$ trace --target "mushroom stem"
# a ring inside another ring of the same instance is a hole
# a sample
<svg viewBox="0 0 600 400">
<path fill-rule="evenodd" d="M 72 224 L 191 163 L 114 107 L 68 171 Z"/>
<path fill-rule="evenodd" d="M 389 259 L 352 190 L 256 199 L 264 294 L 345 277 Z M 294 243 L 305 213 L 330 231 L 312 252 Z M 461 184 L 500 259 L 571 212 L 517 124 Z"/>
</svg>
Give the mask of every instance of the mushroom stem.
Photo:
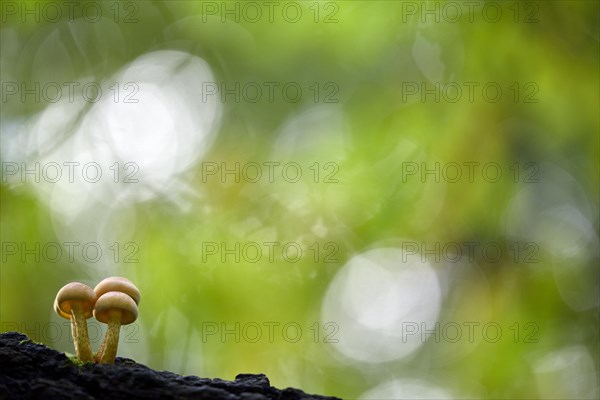
<svg viewBox="0 0 600 400">
<path fill-rule="evenodd" d="M 74 346 L 76 342 L 77 333 L 76 328 L 76 324 L 73 316 L 70 317 L 71 325 L 71 333 Z M 77 349 L 76 352 L 77 354 Z"/>
<path fill-rule="evenodd" d="M 106 343 L 107 337 L 109 335 L 105 335 L 105 337 L 102 342 L 95 356 L 95 359 L 96 363 L 100 363 L 101 359 L 106 347 Z"/>
<path fill-rule="evenodd" d="M 119 340 L 121 321 L 122 312 L 117 309 L 109 311 L 108 329 L 103 343 L 98 353 L 100 354 L 99 361 L 101 363 L 114 363 L 116 357 L 118 344 Z M 101 349 L 102 353 L 99 353 Z"/>
<path fill-rule="evenodd" d="M 82 308 L 80 304 L 73 304 L 71 311 L 72 317 L 71 316 L 72 332 L 76 354 L 78 359 L 83 362 L 93 362 L 94 358 L 89 339 L 86 320 L 84 317 Z"/>
</svg>

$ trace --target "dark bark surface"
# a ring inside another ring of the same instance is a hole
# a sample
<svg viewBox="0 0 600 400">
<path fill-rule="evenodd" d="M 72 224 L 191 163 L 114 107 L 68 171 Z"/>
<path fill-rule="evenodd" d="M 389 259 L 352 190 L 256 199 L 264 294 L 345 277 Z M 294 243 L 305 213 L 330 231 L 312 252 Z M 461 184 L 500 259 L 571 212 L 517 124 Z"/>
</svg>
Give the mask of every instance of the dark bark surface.
<svg viewBox="0 0 600 400">
<path fill-rule="evenodd" d="M 306 394 L 300 390 L 291 388 L 280 390 L 270 386 L 268 378 L 264 375 L 240 374 L 232 381 L 178 375 L 170 372 L 153 370 L 132 360 L 118 357 L 115 364 L 108 365 L 94 364 L 76 365 L 64 354 L 32 341 L 25 335 L 16 332 L 0 333 L 0 399 L 112 399 L 192 399 L 257 400 L 275 399 L 288 400 L 311 399 L 337 399 L 333 397 Z"/>
</svg>

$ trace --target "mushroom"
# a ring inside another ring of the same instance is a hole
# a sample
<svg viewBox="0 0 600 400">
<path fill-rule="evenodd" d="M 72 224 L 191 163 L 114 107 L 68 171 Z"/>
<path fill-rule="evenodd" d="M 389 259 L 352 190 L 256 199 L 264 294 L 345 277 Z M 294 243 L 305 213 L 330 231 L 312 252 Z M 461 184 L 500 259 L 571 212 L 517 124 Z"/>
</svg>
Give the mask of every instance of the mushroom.
<svg viewBox="0 0 600 400">
<path fill-rule="evenodd" d="M 139 304 L 141 295 L 139 290 L 132 282 L 125 278 L 121 277 L 109 277 L 97 284 L 94 290 L 98 298 L 109 292 L 120 292 L 129 295 L 134 301 L 136 305 Z M 108 337 L 108 331 L 95 357 L 96 362 L 100 362 L 104 353 Z"/>
<path fill-rule="evenodd" d="M 73 339 L 76 355 L 79 360 L 83 362 L 91 362 L 95 360 L 91 349 L 87 327 L 86 319 L 90 318 L 96 301 L 96 294 L 92 288 L 84 284 L 77 282 L 71 282 L 60 289 L 55 299 L 54 306 L 55 311 L 58 315 L 71 321 L 71 332 Z"/>
<path fill-rule="evenodd" d="M 105 279 L 98 283 L 94 289 L 97 297 L 99 297 L 105 293 L 113 291 L 120 292 L 124 293 L 128 295 L 134 300 L 137 305 L 140 301 L 140 292 L 136 286 L 132 282 L 127 279 L 123 277 L 110 277 Z"/>
<path fill-rule="evenodd" d="M 137 319 L 138 312 L 136 302 L 129 296 L 121 292 L 116 292 L 108 292 L 102 295 L 97 300 L 93 312 L 94 317 L 100 322 L 108 324 L 108 329 L 104 341 L 102 351 L 97 354 L 97 361 L 101 363 L 114 363 L 116 356 L 119 338 L 120 326 L 129 324 L 133 322 Z"/>
</svg>

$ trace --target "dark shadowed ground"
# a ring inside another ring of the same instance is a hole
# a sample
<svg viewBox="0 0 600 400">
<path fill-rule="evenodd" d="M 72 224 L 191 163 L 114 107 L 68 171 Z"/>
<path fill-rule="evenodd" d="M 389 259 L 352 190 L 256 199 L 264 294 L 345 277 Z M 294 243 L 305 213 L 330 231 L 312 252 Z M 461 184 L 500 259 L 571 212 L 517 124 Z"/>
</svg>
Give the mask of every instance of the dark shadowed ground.
<svg viewBox="0 0 600 400">
<path fill-rule="evenodd" d="M 268 378 L 264 375 L 240 374 L 232 381 L 178 375 L 170 372 L 153 370 L 132 360 L 118 357 L 114 365 L 87 364 L 80 367 L 74 363 L 62 353 L 33 342 L 25 335 L 16 332 L 0 333 L 0 399 L 75 399 L 79 400 L 90 399 L 189 399 L 258 400 L 275 399 L 288 400 L 311 399 L 336 399 L 332 397 L 307 394 L 297 389 L 289 388 L 281 390 L 271 387 Z"/>
</svg>

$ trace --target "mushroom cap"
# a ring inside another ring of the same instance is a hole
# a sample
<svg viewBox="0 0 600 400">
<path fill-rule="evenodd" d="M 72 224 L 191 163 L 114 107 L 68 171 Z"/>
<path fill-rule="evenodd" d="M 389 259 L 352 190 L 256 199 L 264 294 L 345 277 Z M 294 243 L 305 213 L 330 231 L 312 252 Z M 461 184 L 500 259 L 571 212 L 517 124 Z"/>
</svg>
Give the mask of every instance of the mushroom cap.
<svg viewBox="0 0 600 400">
<path fill-rule="evenodd" d="M 95 293 L 98 298 L 106 293 L 114 291 L 117 292 L 121 292 L 130 296 L 134 300 L 136 304 L 139 304 L 141 295 L 139 290 L 132 282 L 127 279 L 123 277 L 110 277 L 105 279 L 98 283 L 94 289 Z"/>
<path fill-rule="evenodd" d="M 94 317 L 99 321 L 103 323 L 108 323 L 110 312 L 114 310 L 118 310 L 121 311 L 121 317 L 120 321 L 121 325 L 126 325 L 136 321 L 138 314 L 138 309 L 134 300 L 129 296 L 121 292 L 111 291 L 113 292 L 108 292 L 99 297 L 95 305 L 93 312 Z"/>
<path fill-rule="evenodd" d="M 60 316 L 67 319 L 71 319 L 71 311 L 75 303 L 79 303 L 82 309 L 84 318 L 90 318 L 97 298 L 95 292 L 91 287 L 79 282 L 71 282 L 61 288 L 57 294 L 54 304 L 55 312 Z"/>
</svg>

